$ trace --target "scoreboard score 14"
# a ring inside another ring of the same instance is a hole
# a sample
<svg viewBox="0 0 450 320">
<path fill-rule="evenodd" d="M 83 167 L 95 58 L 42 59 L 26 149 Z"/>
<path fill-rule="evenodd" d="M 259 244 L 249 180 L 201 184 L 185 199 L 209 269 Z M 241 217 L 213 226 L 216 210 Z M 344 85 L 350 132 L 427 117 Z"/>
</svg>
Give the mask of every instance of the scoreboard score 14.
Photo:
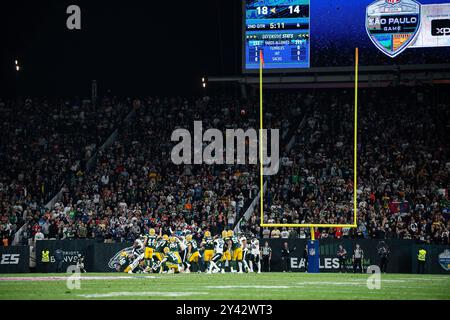
<svg viewBox="0 0 450 320">
<path fill-rule="evenodd" d="M 310 0 L 246 0 L 244 3 L 245 17 L 244 28 L 244 71 L 258 70 L 260 66 L 260 52 L 262 49 L 264 57 L 265 69 L 280 70 L 284 70 L 306 68 L 310 68 Z"/>
</svg>

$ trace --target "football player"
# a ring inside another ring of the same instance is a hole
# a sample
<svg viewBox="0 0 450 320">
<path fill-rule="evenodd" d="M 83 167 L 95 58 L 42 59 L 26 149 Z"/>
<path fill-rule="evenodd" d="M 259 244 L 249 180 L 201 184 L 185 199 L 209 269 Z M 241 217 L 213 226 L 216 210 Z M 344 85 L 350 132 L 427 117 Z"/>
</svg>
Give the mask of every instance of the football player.
<svg viewBox="0 0 450 320">
<path fill-rule="evenodd" d="M 225 267 L 231 265 L 232 256 L 231 255 L 231 247 L 232 247 L 231 243 L 231 239 L 228 235 L 228 231 L 225 231 L 225 229 L 222 233 L 222 238 L 224 242 L 224 250 L 223 257 L 221 262 L 222 266 L 222 272 L 225 272 Z"/>
<path fill-rule="evenodd" d="M 257 273 L 261 273 L 261 254 L 260 250 L 259 241 L 256 237 L 251 240 L 250 249 L 250 260 L 249 262 L 250 272 L 254 272 L 254 265 L 256 265 L 257 269 Z"/>
<path fill-rule="evenodd" d="M 223 257 L 225 244 L 223 238 L 219 237 L 214 240 L 214 255 L 210 262 L 210 265 L 207 273 L 210 274 L 213 272 L 213 267 L 214 269 L 214 273 L 221 272 L 221 268 L 216 264 L 220 263 Z M 223 274 L 224 270 L 222 270 Z"/>
<path fill-rule="evenodd" d="M 158 261 L 158 263 L 156 264 L 154 264 L 153 269 L 155 272 L 159 270 L 159 273 L 163 272 L 162 271 L 161 266 L 161 262 L 164 258 L 164 250 L 167 246 L 168 247 L 169 242 L 169 238 L 168 235 L 163 235 L 163 237 L 157 242 L 154 255 Z"/>
<path fill-rule="evenodd" d="M 190 271 L 190 266 L 194 266 L 196 270 L 200 272 L 199 266 L 199 262 L 200 256 L 197 243 L 193 238 L 191 234 L 190 234 L 186 236 L 187 248 L 187 252 L 186 263 L 187 267 L 185 271 L 187 273 L 191 272 Z"/>
<path fill-rule="evenodd" d="M 85 260 L 84 256 L 80 253 L 78 254 L 77 265 L 76 265 L 78 269 L 82 272 L 87 273 L 86 269 L 85 271 L 85 266 L 84 262 Z"/>
<path fill-rule="evenodd" d="M 141 265 L 142 260 L 143 262 L 145 249 L 144 243 L 144 239 L 145 238 L 141 237 L 135 241 L 132 248 L 132 252 L 131 254 L 132 258 L 132 262 L 124 271 L 131 274 Z"/>
<path fill-rule="evenodd" d="M 116 271 L 119 272 L 123 272 L 128 273 L 130 269 L 127 267 L 129 267 L 131 263 L 130 256 L 126 251 L 121 252 L 121 253 L 116 265 Z"/>
<path fill-rule="evenodd" d="M 144 246 L 145 244 L 145 253 L 144 257 L 147 268 L 146 271 L 148 271 L 153 267 L 154 259 L 153 259 L 157 243 L 157 238 L 155 229 L 150 229 L 148 234 L 145 239 Z"/>
<path fill-rule="evenodd" d="M 178 254 L 178 256 L 173 252 L 170 251 L 169 247 L 165 247 L 163 252 L 164 256 L 163 260 L 158 263 L 162 268 L 167 269 L 169 273 L 178 273 L 183 272 L 182 266 L 182 262 L 179 256 Z"/>
<path fill-rule="evenodd" d="M 244 271 L 247 272 L 248 272 L 249 268 L 248 261 L 247 263 L 248 256 L 247 258 L 248 253 L 247 240 L 245 236 L 241 236 L 239 239 L 240 245 L 241 243 L 242 253 L 242 262 L 244 267 Z M 241 272 L 242 274 L 242 271 Z"/>
<path fill-rule="evenodd" d="M 188 248 L 188 242 L 186 239 L 187 235 L 191 234 L 189 233 L 186 234 L 186 235 L 179 238 L 178 240 L 180 248 L 180 254 L 184 268 L 185 271 L 187 267 L 187 258 L 188 252 L 187 254 Z"/>
<path fill-rule="evenodd" d="M 169 246 L 168 244 L 169 250 L 170 252 L 177 256 L 177 257 L 181 262 L 180 249 L 180 240 L 177 238 L 173 236 L 169 238 Z"/>
<path fill-rule="evenodd" d="M 237 236 L 235 236 L 233 231 L 230 230 L 228 233 L 228 237 L 230 238 L 232 254 L 232 258 L 231 271 L 233 272 L 237 272 L 237 266 L 239 269 L 239 273 L 243 273 L 242 269 L 242 265 L 243 253 L 241 244 Z"/>
<path fill-rule="evenodd" d="M 201 245 L 204 250 L 203 254 L 203 258 L 205 265 L 205 271 L 209 270 L 210 265 L 210 261 L 211 261 L 214 255 L 214 240 L 211 235 L 211 231 L 206 231 L 203 239 Z"/>
</svg>

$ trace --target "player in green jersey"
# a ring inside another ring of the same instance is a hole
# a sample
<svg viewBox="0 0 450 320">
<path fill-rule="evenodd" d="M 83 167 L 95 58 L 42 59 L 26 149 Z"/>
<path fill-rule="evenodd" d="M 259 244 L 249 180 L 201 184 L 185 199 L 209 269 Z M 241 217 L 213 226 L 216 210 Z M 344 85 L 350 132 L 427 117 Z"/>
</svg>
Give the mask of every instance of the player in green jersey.
<svg viewBox="0 0 450 320">
<path fill-rule="evenodd" d="M 193 239 L 192 235 L 188 235 L 186 236 L 187 248 L 187 255 L 186 262 L 187 266 L 186 271 L 188 274 L 190 271 L 190 267 L 193 266 L 194 271 L 200 271 L 199 266 L 200 255 L 197 242 Z"/>
</svg>

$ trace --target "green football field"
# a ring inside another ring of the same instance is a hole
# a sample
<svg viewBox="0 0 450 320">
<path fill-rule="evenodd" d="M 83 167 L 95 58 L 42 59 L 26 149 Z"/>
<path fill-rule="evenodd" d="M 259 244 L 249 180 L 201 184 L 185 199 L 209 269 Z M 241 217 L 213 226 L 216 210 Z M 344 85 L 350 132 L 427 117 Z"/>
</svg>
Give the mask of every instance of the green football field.
<svg viewBox="0 0 450 320">
<path fill-rule="evenodd" d="M 0 299 L 26 300 L 35 299 L 55 299 L 59 300 L 74 299 L 103 299 L 112 300 L 116 299 L 187 300 L 237 300 L 306 299 L 310 300 L 343 299 L 384 299 L 388 300 L 419 299 L 450 299 L 450 276 L 442 275 L 381 275 L 381 288 L 377 290 L 369 290 L 367 286 L 368 275 L 340 274 L 269 273 L 271 274 L 185 274 L 139 275 L 117 274 L 84 274 L 79 282 L 80 289 L 68 289 L 66 275 L 0 275 Z M 69 280 L 69 287 L 78 282 Z"/>
</svg>

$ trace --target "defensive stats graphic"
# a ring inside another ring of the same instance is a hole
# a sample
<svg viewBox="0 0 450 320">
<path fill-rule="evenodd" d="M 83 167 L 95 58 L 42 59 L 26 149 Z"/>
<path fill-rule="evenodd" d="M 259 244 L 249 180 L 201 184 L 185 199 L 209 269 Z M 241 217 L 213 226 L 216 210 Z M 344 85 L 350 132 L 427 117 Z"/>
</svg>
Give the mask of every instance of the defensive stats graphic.
<svg viewBox="0 0 450 320">
<path fill-rule="evenodd" d="M 309 68 L 310 64 L 309 60 L 310 48 L 310 0 L 247 0 L 245 7 L 245 14 L 246 18 L 245 27 L 245 53 L 246 69 L 258 69 L 261 49 L 264 54 L 266 69 L 276 69 Z"/>
</svg>

